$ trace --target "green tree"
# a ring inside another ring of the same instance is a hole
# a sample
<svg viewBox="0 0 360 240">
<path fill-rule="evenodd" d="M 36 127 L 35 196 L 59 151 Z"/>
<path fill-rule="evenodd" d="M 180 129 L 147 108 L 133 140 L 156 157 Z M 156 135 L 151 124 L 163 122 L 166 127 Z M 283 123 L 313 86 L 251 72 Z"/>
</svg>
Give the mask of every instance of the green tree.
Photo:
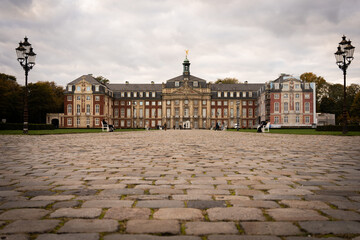
<svg viewBox="0 0 360 240">
<path fill-rule="evenodd" d="M 102 76 L 99 76 L 95 78 L 97 81 L 105 85 L 109 83 L 110 81 L 110 80 Z"/>
<path fill-rule="evenodd" d="M 300 79 L 305 82 L 314 82 L 316 85 L 316 95 L 317 105 L 317 109 L 320 109 L 321 102 L 323 98 L 328 96 L 328 93 L 330 84 L 326 82 L 326 80 L 322 77 L 315 74 L 311 72 L 308 72 L 301 74 Z"/>
<path fill-rule="evenodd" d="M 63 88 L 58 86 L 53 82 L 39 82 L 35 83 L 31 83 L 28 85 L 29 93 L 28 102 L 29 100 L 29 123 L 46 123 L 46 113 L 52 113 L 63 112 L 63 105 L 64 99 L 63 92 Z"/>
<path fill-rule="evenodd" d="M 16 77 L 2 73 L 0 73 L 0 122 L 2 119 L 6 119 L 6 122 L 17 123 L 21 123 L 23 119 L 23 91 L 20 85 L 16 81 Z"/>
<path fill-rule="evenodd" d="M 238 84 L 239 82 L 239 80 L 235 78 L 225 78 L 223 79 L 216 79 L 218 80 L 214 83 L 217 84 Z"/>
<path fill-rule="evenodd" d="M 358 92 L 355 97 L 350 109 L 351 117 L 351 122 L 356 124 L 360 124 L 360 92 Z"/>
</svg>

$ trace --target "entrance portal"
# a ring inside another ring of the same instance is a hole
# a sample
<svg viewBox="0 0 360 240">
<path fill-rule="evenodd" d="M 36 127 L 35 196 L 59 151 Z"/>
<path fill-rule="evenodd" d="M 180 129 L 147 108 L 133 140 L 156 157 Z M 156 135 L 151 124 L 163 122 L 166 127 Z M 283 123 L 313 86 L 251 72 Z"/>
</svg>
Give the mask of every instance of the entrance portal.
<svg viewBox="0 0 360 240">
<path fill-rule="evenodd" d="M 185 121 L 183 125 L 184 127 L 184 129 L 190 129 L 191 127 L 190 125 L 190 121 L 188 120 L 189 121 Z"/>
</svg>

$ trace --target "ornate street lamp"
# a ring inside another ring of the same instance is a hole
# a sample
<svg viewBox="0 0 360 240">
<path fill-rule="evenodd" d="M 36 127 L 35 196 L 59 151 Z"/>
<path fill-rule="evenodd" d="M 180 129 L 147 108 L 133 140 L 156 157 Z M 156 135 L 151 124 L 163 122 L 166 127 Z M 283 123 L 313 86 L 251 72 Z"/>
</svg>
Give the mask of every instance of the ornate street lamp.
<svg viewBox="0 0 360 240">
<path fill-rule="evenodd" d="M 345 134 L 348 132 L 347 127 L 347 120 L 346 99 L 346 73 L 348 66 L 352 63 L 350 62 L 354 59 L 353 56 L 355 47 L 351 45 L 351 41 L 350 40 L 346 40 L 345 34 L 342 38 L 342 40 L 339 44 L 337 52 L 335 53 L 336 63 L 341 70 L 342 68 L 344 79 L 344 86 L 343 113 L 343 134 Z"/>
<path fill-rule="evenodd" d="M 28 41 L 28 37 L 24 37 L 24 42 L 20 42 L 18 47 L 16 49 L 17 59 L 25 71 L 25 86 L 24 107 L 24 118 L 23 133 L 26 134 L 28 133 L 28 90 L 27 86 L 28 76 L 28 72 L 32 69 L 35 64 L 35 61 L 36 55 L 33 51 L 33 49 Z"/>
</svg>

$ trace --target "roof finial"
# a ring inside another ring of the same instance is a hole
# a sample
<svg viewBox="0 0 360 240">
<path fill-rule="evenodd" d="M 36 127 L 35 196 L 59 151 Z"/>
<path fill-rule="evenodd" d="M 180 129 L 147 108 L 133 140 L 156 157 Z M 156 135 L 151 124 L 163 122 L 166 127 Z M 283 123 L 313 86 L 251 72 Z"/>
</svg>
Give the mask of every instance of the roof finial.
<svg viewBox="0 0 360 240">
<path fill-rule="evenodd" d="M 185 50 L 186 54 L 186 58 L 187 58 L 189 50 Z"/>
</svg>

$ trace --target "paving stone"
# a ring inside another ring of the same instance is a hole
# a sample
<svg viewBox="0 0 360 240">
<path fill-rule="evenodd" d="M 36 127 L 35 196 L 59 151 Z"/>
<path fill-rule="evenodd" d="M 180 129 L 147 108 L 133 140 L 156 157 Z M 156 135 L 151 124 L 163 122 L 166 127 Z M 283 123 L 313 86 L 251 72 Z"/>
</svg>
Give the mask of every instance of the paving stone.
<svg viewBox="0 0 360 240">
<path fill-rule="evenodd" d="M 95 218 L 99 217 L 102 211 L 102 209 L 100 208 L 81 208 L 77 209 L 71 208 L 61 208 L 50 214 L 50 218 L 60 218 L 64 217 L 65 218 Z"/>
<path fill-rule="evenodd" d="M 61 193 L 59 194 L 62 195 L 71 195 L 82 196 L 86 196 L 93 195 L 97 193 L 97 190 L 89 189 L 78 189 L 74 190 L 68 190 Z"/>
<path fill-rule="evenodd" d="M 49 232 L 53 230 L 59 223 L 61 221 L 57 220 L 17 220 L 2 228 L 4 229 L 0 230 L 0 234 L 3 233 L 40 233 Z"/>
<path fill-rule="evenodd" d="M 182 194 L 183 192 L 183 191 L 179 189 L 163 188 L 158 188 L 156 189 L 150 189 L 150 194 L 170 194 L 168 195 L 173 194 Z"/>
<path fill-rule="evenodd" d="M 230 200 L 241 200 L 243 201 L 250 200 L 250 197 L 248 196 L 242 196 L 226 195 L 215 195 L 214 198 L 216 200 L 225 200 L 223 201 Z"/>
<path fill-rule="evenodd" d="M 341 209 L 345 209 L 354 210 L 360 209 L 360 202 L 343 201 L 328 201 L 332 204 L 336 206 Z"/>
<path fill-rule="evenodd" d="M 287 222 L 241 222 L 241 226 L 245 229 L 245 234 L 254 235 L 275 235 L 279 236 L 290 235 L 299 235 L 302 233 L 301 232 L 298 227 L 297 227 L 291 223 Z"/>
<path fill-rule="evenodd" d="M 54 204 L 52 206 L 53 209 L 66 208 L 77 207 L 81 204 L 79 203 L 81 202 L 73 200 L 71 201 L 65 201 L 57 202 Z"/>
<path fill-rule="evenodd" d="M 17 201 L 7 202 L 1 205 L 0 208 L 0 209 L 4 209 L 21 208 L 43 208 L 52 203 L 54 202 L 52 201 L 33 201 L 29 200 L 27 201 Z"/>
<path fill-rule="evenodd" d="M 226 202 L 224 201 L 198 201 L 194 200 L 196 201 L 188 201 L 187 203 L 187 207 L 189 208 L 206 209 L 210 208 L 219 207 L 225 208 L 226 206 Z"/>
<path fill-rule="evenodd" d="M 201 220 L 205 218 L 202 214 L 201 210 L 197 209 L 189 208 L 162 208 L 164 209 L 160 209 L 156 212 L 153 214 L 154 219 L 167 220 L 165 219 L 183 220 L 188 221 Z"/>
<path fill-rule="evenodd" d="M 138 207 L 143 208 L 141 207 L 150 208 L 182 208 L 184 207 L 184 203 L 182 201 L 172 200 L 142 200 L 137 202 L 136 207 Z"/>
<path fill-rule="evenodd" d="M 256 208 L 246 208 L 234 207 L 231 207 L 227 208 L 212 208 L 207 210 L 208 215 L 210 220 L 212 221 L 227 220 L 240 221 L 257 220 L 261 221 L 266 219 L 263 215 L 261 210 Z"/>
<path fill-rule="evenodd" d="M 280 240 L 281 238 L 274 236 L 268 236 L 250 235 L 214 235 L 210 235 L 208 238 L 208 240 Z"/>
<path fill-rule="evenodd" d="M 130 235 L 124 234 L 113 234 L 109 235 L 104 236 L 104 240 L 201 240 L 201 238 L 200 237 L 192 236 L 160 236 L 152 235 L 132 234 L 128 234 Z"/>
<path fill-rule="evenodd" d="M 36 219 L 40 219 L 49 213 L 49 211 L 44 209 L 13 209 L 5 212 L 0 215 L 0 220 L 21 220 L 19 219 L 25 220 Z"/>
<path fill-rule="evenodd" d="M 24 193 L 24 196 L 29 197 L 33 197 L 43 195 L 43 196 L 46 195 L 53 195 L 56 193 L 48 190 L 41 190 L 39 191 L 28 191 Z"/>
<path fill-rule="evenodd" d="M 75 197 L 74 195 L 56 195 L 48 196 L 44 195 L 46 196 L 37 196 L 31 199 L 33 201 L 62 201 L 69 200 Z"/>
<path fill-rule="evenodd" d="M 82 206 L 84 208 L 110 208 L 115 207 L 113 208 L 126 207 L 131 207 L 133 203 L 133 201 L 125 200 L 91 200 L 83 203 Z"/>
<path fill-rule="evenodd" d="M 77 233 L 75 234 L 42 234 L 37 237 L 36 240 L 99 240 L 99 234 L 95 233 Z"/>
<path fill-rule="evenodd" d="M 13 191 L 9 190 L 10 191 L 0 191 L 0 197 L 4 197 L 17 196 L 21 194 L 21 193 L 17 191 Z"/>
<path fill-rule="evenodd" d="M 120 195 L 118 196 L 125 195 L 139 195 L 144 194 L 144 190 L 140 189 L 129 188 L 125 188 L 123 189 L 106 189 L 99 193 L 101 194 L 98 195 Z"/>
<path fill-rule="evenodd" d="M 238 233 L 238 231 L 234 223 L 232 222 L 189 222 L 185 223 L 185 230 L 186 234 L 193 235 L 199 235 L 218 234 L 234 234 Z"/>
<path fill-rule="evenodd" d="M 210 195 L 172 195 L 172 199 L 175 200 L 188 200 L 186 201 L 193 200 L 200 200 L 205 201 L 212 200 L 212 196 Z"/>
<path fill-rule="evenodd" d="M 240 200 L 230 200 L 230 204 L 232 204 L 234 208 L 235 207 L 247 207 L 264 208 L 274 208 L 281 207 L 274 201 L 270 201 L 252 200 L 244 200 L 246 201 Z"/>
<path fill-rule="evenodd" d="M 12 235 L 0 235 L 0 239 L 3 240 L 29 240 L 28 236 L 23 234 L 14 234 Z"/>
<path fill-rule="evenodd" d="M 360 222 L 350 221 L 310 221 L 306 222 L 299 222 L 299 225 L 308 232 L 314 234 L 360 234 Z"/>
<path fill-rule="evenodd" d="M 269 209 L 265 211 L 273 218 L 278 221 L 303 221 L 320 220 L 318 221 L 325 220 L 329 220 L 325 217 L 320 215 L 320 214 L 313 210 L 308 210 L 292 208 L 282 208 L 278 209 Z"/>
<path fill-rule="evenodd" d="M 320 201 L 309 201 L 291 200 L 283 200 L 279 202 L 282 204 L 284 204 L 290 207 L 291 208 L 310 209 L 319 209 L 317 210 L 324 209 L 330 209 L 330 206 Z"/>
<path fill-rule="evenodd" d="M 175 234 L 179 234 L 180 232 L 180 225 L 178 221 L 174 220 L 129 220 L 127 223 L 126 228 L 126 232 L 131 233 L 150 233 Z"/>
<path fill-rule="evenodd" d="M 114 220 L 94 219 L 75 219 L 67 222 L 58 231 L 58 233 L 87 233 L 108 232 L 112 232 L 117 231 L 118 227 L 118 222 Z"/>
<path fill-rule="evenodd" d="M 352 220 L 359 221 L 360 219 L 360 214 L 356 213 L 356 212 L 340 210 L 333 209 L 329 209 L 327 210 L 323 210 L 321 211 L 328 215 L 338 220 Z"/>
<path fill-rule="evenodd" d="M 104 217 L 106 219 L 115 219 L 121 221 L 125 220 L 140 219 L 149 219 L 151 213 L 150 209 L 146 208 L 110 208 L 106 213 Z"/>
<path fill-rule="evenodd" d="M 230 192 L 228 190 L 214 189 L 190 189 L 192 190 L 187 190 L 187 194 L 192 195 L 230 195 Z"/>
<path fill-rule="evenodd" d="M 269 194 L 265 194 L 263 195 L 254 195 L 253 198 L 255 200 L 287 200 L 301 200 L 301 198 L 300 196 L 292 195 L 279 195 Z"/>
<path fill-rule="evenodd" d="M 344 238 L 334 237 L 325 237 L 321 238 L 306 236 L 307 237 L 301 236 L 297 236 L 299 237 L 294 236 L 296 237 L 286 237 L 286 240 L 344 240 Z"/>
</svg>

